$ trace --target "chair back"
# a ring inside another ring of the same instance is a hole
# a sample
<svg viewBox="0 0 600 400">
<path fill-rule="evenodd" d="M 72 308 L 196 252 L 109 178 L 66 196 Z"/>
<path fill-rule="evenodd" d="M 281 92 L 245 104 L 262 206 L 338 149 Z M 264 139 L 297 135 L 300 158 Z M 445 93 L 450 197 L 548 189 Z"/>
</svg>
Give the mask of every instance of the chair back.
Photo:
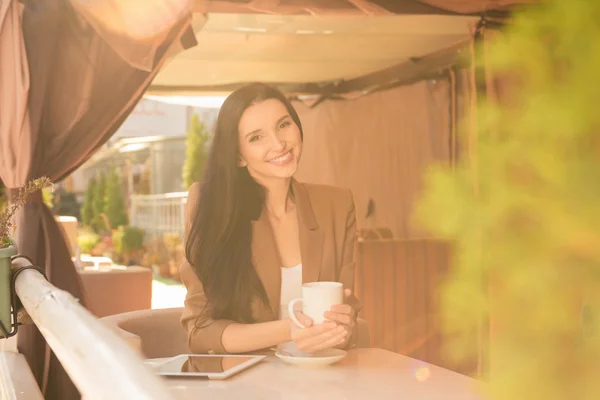
<svg viewBox="0 0 600 400">
<path fill-rule="evenodd" d="M 166 309 L 140 310 L 105 317 L 100 319 L 114 329 L 139 352 L 146 358 L 158 358 L 169 357 L 189 352 L 187 341 L 187 334 L 179 322 L 184 308 L 170 308 Z"/>
</svg>

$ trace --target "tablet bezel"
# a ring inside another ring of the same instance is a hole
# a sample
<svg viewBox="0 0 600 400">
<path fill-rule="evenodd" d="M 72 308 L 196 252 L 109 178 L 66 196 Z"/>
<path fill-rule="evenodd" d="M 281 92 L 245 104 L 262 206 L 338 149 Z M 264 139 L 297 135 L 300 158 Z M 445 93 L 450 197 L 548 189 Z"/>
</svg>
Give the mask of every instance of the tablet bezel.
<svg viewBox="0 0 600 400">
<path fill-rule="evenodd" d="M 226 379 L 236 374 L 257 364 L 265 358 L 265 355 L 233 354 L 182 354 L 169 358 L 154 365 L 156 372 L 159 376 L 170 377 L 202 377 L 212 379 Z M 221 372 L 162 372 L 158 369 L 163 365 L 172 362 L 180 358 L 187 358 L 190 357 L 204 357 L 208 358 L 221 357 L 243 357 L 249 359 L 234 367 Z"/>
</svg>

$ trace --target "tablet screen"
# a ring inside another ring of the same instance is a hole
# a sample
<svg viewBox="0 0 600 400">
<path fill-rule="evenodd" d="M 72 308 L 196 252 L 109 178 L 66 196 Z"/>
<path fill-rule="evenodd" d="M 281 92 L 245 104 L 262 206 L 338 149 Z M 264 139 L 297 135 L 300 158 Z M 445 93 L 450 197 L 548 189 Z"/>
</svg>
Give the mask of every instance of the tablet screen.
<svg viewBox="0 0 600 400">
<path fill-rule="evenodd" d="M 163 374 L 194 373 L 221 373 L 240 365 L 254 358 L 255 357 L 243 356 L 216 356 L 212 355 L 208 356 L 204 355 L 189 355 L 187 356 L 177 357 L 170 361 L 158 366 L 158 373 Z"/>
</svg>

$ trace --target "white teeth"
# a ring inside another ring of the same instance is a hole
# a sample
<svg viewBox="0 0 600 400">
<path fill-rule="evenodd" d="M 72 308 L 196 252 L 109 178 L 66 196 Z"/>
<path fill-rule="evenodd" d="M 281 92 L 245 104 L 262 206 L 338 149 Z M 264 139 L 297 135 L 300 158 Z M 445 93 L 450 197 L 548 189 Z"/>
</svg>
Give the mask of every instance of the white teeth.
<svg viewBox="0 0 600 400">
<path fill-rule="evenodd" d="M 286 161 L 291 155 L 291 151 L 277 158 L 270 160 L 270 162 L 278 163 Z"/>
</svg>

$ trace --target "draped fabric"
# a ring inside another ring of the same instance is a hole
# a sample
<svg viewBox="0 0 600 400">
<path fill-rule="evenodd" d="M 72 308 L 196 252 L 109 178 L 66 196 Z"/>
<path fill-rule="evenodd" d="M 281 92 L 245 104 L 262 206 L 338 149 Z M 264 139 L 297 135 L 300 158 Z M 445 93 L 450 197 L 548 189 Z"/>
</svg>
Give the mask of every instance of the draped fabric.
<svg viewBox="0 0 600 400">
<path fill-rule="evenodd" d="M 188 0 L 146 0 L 142 6 L 139 2 L 62 0 L 28 1 L 4 0 L 0 6 L 0 151 L 0 178 L 11 192 L 37 177 L 47 176 L 55 182 L 60 181 L 90 157 L 118 128 L 141 97 L 162 64 L 173 43 L 179 43 L 186 32 L 189 40 L 190 18 Z M 86 304 L 85 294 L 59 227 L 50 211 L 41 200 L 41 196 L 37 196 L 16 215 L 16 242 L 20 253 L 29 256 L 38 265 L 44 268 L 50 283 L 68 292 Z M 79 397 L 76 390 L 35 326 L 22 326 L 18 333 L 18 350 L 25 355 L 46 399 L 67 399 Z M 137 11 L 149 22 L 141 31 L 132 31 L 129 25 Z"/>
<path fill-rule="evenodd" d="M 312 108 L 301 102 L 294 103 L 302 121 L 304 130 L 304 150 L 298 173 L 298 179 L 310 182 L 328 184 L 350 188 L 354 194 L 359 226 L 365 228 L 388 228 L 393 236 L 400 239 L 426 237 L 426 233 L 420 231 L 412 219 L 412 210 L 423 185 L 423 176 L 428 166 L 437 163 L 449 164 L 451 159 L 450 142 L 450 86 L 447 79 L 433 81 L 423 81 L 413 84 L 375 93 L 353 100 L 327 100 Z"/>
</svg>

